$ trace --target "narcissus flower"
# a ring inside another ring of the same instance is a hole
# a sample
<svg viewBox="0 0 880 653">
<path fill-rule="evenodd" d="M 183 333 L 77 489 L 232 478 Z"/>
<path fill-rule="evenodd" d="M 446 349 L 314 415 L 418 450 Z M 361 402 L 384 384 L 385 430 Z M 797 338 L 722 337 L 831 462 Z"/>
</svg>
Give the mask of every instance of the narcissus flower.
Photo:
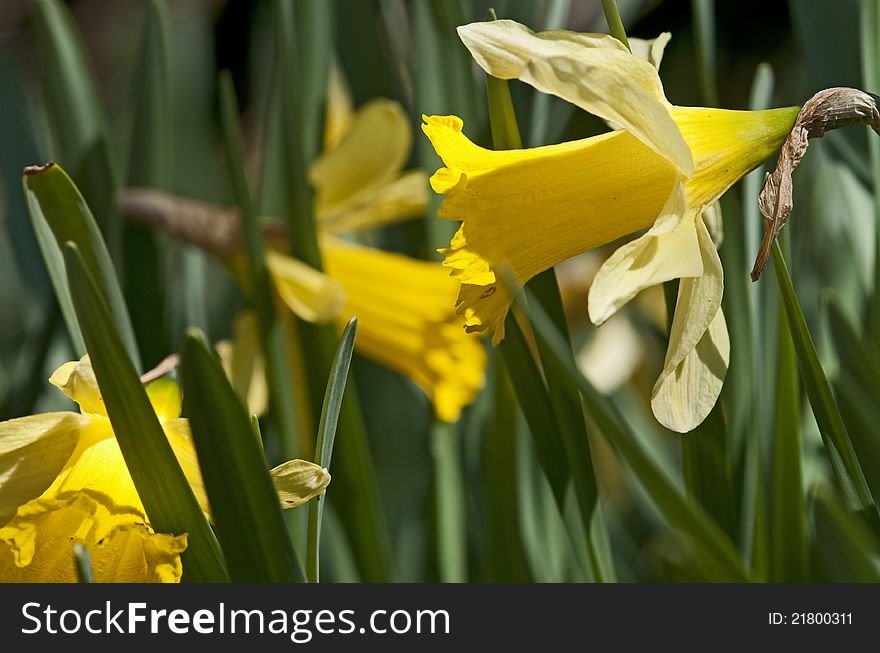
<svg viewBox="0 0 880 653">
<path fill-rule="evenodd" d="M 459 27 L 459 35 L 479 65 L 489 74 L 502 79 L 519 79 L 546 93 L 554 94 L 620 127 L 610 133 L 556 145 L 518 150 L 490 151 L 473 144 L 462 132 L 463 122 L 456 116 L 424 116 L 423 130 L 445 164 L 430 179 L 434 191 L 446 195 L 438 215 L 462 222 L 445 253 L 444 264 L 461 284 L 457 304 L 469 331 L 492 331 L 494 344 L 504 337 L 504 321 L 515 290 L 502 285 L 498 266 L 504 266 L 518 285 L 571 256 L 647 229 L 645 233 L 619 248 L 600 268 L 588 294 L 590 320 L 600 325 L 644 288 L 675 279 L 681 279 L 664 367 L 652 391 L 652 408 L 657 419 L 668 428 L 684 433 L 703 421 L 720 393 L 729 358 L 729 341 L 721 304 L 723 284 L 721 263 L 703 214 L 731 185 L 777 151 L 799 112 L 797 108 L 750 112 L 673 106 L 666 100 L 657 71 L 610 36 L 559 31 L 536 33 L 513 21 L 503 20 Z"/>
<path fill-rule="evenodd" d="M 183 571 L 180 556 L 187 546 L 187 534 L 157 534 L 150 526 L 115 437 L 88 357 L 78 362 L 66 363 L 56 370 L 49 380 L 80 406 L 81 412 L 58 412 L 29 416 L 0 423 L 0 529 L 0 582 L 72 582 L 76 580 L 72 545 L 79 541 L 89 549 L 97 582 L 179 582 Z M 176 382 L 159 378 L 145 388 L 164 432 L 204 511 L 209 509 L 187 420 L 180 418 L 180 393 Z M 290 461 L 272 470 L 283 507 L 294 507 L 323 492 L 329 482 L 329 474 L 318 466 L 304 461 Z"/>
<path fill-rule="evenodd" d="M 320 322 L 336 316 L 343 326 L 352 315 L 358 316 L 357 351 L 407 376 L 427 393 L 440 420 L 454 421 L 483 385 L 486 356 L 479 339 L 462 331 L 464 320 L 453 310 L 457 285 L 439 265 L 352 244 L 337 238 L 333 234 L 386 225 L 424 212 L 428 191 L 426 176 L 422 171 L 401 172 L 413 144 L 408 118 L 397 103 L 381 99 L 371 101 L 352 115 L 339 83 L 331 86 L 328 137 L 325 150 L 312 167 L 308 176 L 316 192 L 315 205 L 326 275 L 322 275 L 289 257 L 273 251 L 267 261 L 279 296 L 301 318 Z"/>
</svg>

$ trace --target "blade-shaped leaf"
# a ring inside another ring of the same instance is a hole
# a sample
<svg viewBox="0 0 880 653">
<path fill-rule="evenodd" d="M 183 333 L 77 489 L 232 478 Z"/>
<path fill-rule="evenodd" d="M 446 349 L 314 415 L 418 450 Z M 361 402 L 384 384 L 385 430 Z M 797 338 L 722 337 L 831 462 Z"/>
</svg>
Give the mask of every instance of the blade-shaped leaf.
<svg viewBox="0 0 880 653">
<path fill-rule="evenodd" d="M 181 376 L 185 413 L 190 421 L 193 438 L 218 538 L 222 546 L 231 580 L 235 582 L 294 582 L 303 580 L 303 575 L 287 533 L 281 507 L 261 449 L 256 441 L 249 416 L 228 380 L 220 362 L 200 331 L 192 328 L 186 335 L 181 351 Z"/>
<path fill-rule="evenodd" d="M 221 550 L 166 437 L 122 341 L 112 322 L 109 309 L 97 284 L 76 244 L 70 243 L 65 246 L 64 254 L 71 295 L 85 342 L 107 412 L 121 451 L 151 525 L 159 533 L 188 534 L 188 547 L 182 555 L 185 580 L 196 582 L 219 582 L 229 579 L 223 564 Z"/>
<path fill-rule="evenodd" d="M 880 582 L 880 578 L 875 561 L 880 552 L 877 540 L 855 514 L 847 510 L 843 503 L 833 490 L 826 485 L 820 485 L 812 491 L 813 541 L 813 555 L 819 582 Z"/>
<path fill-rule="evenodd" d="M 96 282 L 101 296 L 110 309 L 112 320 L 135 367 L 141 371 L 140 358 L 134 334 L 112 261 L 99 229 L 85 200 L 70 178 L 58 164 L 52 163 L 43 166 L 34 166 L 24 169 L 23 186 L 32 223 L 69 331 L 78 353 L 83 353 L 82 337 L 71 303 L 67 277 L 60 248 L 66 242 L 74 242 L 85 265 Z"/>
<path fill-rule="evenodd" d="M 325 469 L 329 470 L 336 434 L 337 426 L 354 348 L 357 325 L 357 317 L 352 317 L 344 330 L 332 364 L 324 399 L 316 443 L 315 462 Z M 307 575 L 309 582 L 317 582 L 319 578 L 319 561 L 320 541 L 325 497 L 321 494 L 309 503 L 309 521 Z"/>
</svg>

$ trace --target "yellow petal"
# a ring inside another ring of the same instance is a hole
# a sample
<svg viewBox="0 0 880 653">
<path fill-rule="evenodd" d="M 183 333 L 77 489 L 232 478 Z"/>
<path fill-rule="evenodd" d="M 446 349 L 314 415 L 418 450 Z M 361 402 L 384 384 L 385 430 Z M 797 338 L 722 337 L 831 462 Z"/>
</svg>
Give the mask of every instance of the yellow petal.
<svg viewBox="0 0 880 653">
<path fill-rule="evenodd" d="M 710 326 L 697 345 L 671 373 L 660 377 L 654 387 L 651 403 L 654 414 L 658 421 L 671 430 L 683 433 L 692 430 L 703 421 L 715 404 L 721 390 L 729 362 L 730 344 L 727 328 L 722 310 L 718 310 Z"/>
<path fill-rule="evenodd" d="M 477 62 L 488 74 L 503 79 L 518 79 L 545 93 L 553 94 L 599 117 L 617 124 L 633 134 L 650 148 L 673 163 L 685 175 L 691 175 L 694 166 L 690 151 L 669 112 L 670 105 L 666 100 L 657 71 L 651 64 L 634 56 L 615 37 L 599 34 L 582 34 L 561 30 L 536 33 L 510 19 L 469 24 L 458 28 L 458 34 Z"/>
<path fill-rule="evenodd" d="M 457 285 L 440 265 L 349 244 L 327 237 L 322 240 L 322 251 L 327 272 L 344 288 L 346 298 L 341 325 L 354 315 L 358 316 L 357 352 L 405 375 L 422 388 L 431 399 L 438 418 L 448 421 L 457 419 L 462 407 L 470 403 L 484 382 L 486 354 L 479 340 L 463 331 L 463 321 L 453 309 Z"/>
<path fill-rule="evenodd" d="M 268 404 L 268 391 L 265 380 L 264 361 L 260 351 L 259 333 L 256 316 L 248 311 L 244 311 L 236 318 L 234 326 L 234 341 L 227 340 L 216 343 L 215 347 L 221 359 L 225 371 L 237 393 L 246 403 L 249 413 L 260 416 L 266 411 Z"/>
<path fill-rule="evenodd" d="M 314 463 L 298 459 L 285 462 L 274 468 L 270 472 L 283 508 L 294 508 L 323 493 L 330 482 L 331 478 L 329 472 Z"/>
<path fill-rule="evenodd" d="M 68 362 L 57 368 L 48 381 L 60 389 L 70 399 L 79 404 L 83 413 L 107 416 L 106 410 L 88 355 L 77 362 Z"/>
<path fill-rule="evenodd" d="M 70 458 L 76 446 L 82 427 L 89 421 L 87 417 L 73 412 L 57 412 L 19 418 L 0 423 L 0 524 L 4 524 L 12 517 L 19 506 L 37 497 L 49 487 Z"/>
<path fill-rule="evenodd" d="M 587 379 L 601 392 L 609 395 L 630 378 L 644 355 L 643 341 L 625 314 L 619 314 L 612 317 L 601 329 L 597 329 L 593 337 L 579 352 L 577 358 L 578 367 Z"/>
<path fill-rule="evenodd" d="M 108 496 L 101 493 L 82 491 L 65 493 L 55 498 L 39 498 L 21 507 L 13 520 L 0 531 L 0 582 L 77 582 L 77 577 L 74 565 L 73 548 L 76 542 L 84 544 L 90 551 L 96 582 L 179 582 L 182 574 L 180 555 L 186 549 L 188 537 L 157 534 L 145 523 L 141 514 L 118 505 Z"/>
<path fill-rule="evenodd" d="M 699 208 L 712 204 L 733 184 L 768 158 L 776 154 L 790 131 L 799 112 L 799 107 L 792 107 L 759 111 L 737 111 L 696 107 L 671 107 L 672 114 L 693 155 L 695 166 L 694 175 L 687 180 L 686 185 L 689 206 Z"/>
<path fill-rule="evenodd" d="M 459 305 L 472 330 L 495 329 L 496 340 L 511 299 L 506 289 L 496 286 L 495 265 L 506 264 L 517 283 L 522 284 L 538 273 L 570 257 L 651 226 L 671 192 L 675 178 L 675 168 L 624 130 L 590 138 L 551 146 L 518 150 L 492 151 L 476 146 L 461 133 L 462 121 L 454 116 L 425 118 L 423 129 L 445 164 L 430 180 L 436 192 L 447 194 L 438 215 L 464 221 L 447 249 L 444 264 L 462 284 Z"/>
<path fill-rule="evenodd" d="M 342 290 L 336 282 L 328 276 L 297 260 L 270 250 L 267 254 L 267 262 L 276 290 L 283 301 L 298 317 L 309 322 L 326 322 L 333 319 L 339 314 L 345 298 Z"/>
<path fill-rule="evenodd" d="M 179 417 L 181 408 L 181 394 L 179 385 L 170 378 L 160 378 L 147 384 L 145 389 L 155 412 L 160 421 L 175 419 Z"/>
<path fill-rule="evenodd" d="M 703 266 L 694 213 L 687 208 L 683 185 L 679 183 L 673 191 L 653 227 L 644 235 L 617 249 L 600 268 L 590 289 L 588 303 L 590 319 L 596 324 L 601 324 L 643 289 L 678 277 L 692 277 L 702 274 Z"/>
<path fill-rule="evenodd" d="M 408 159 L 412 144 L 411 126 L 405 113 L 397 103 L 389 100 L 377 99 L 369 102 L 359 110 L 350 128 L 334 149 L 325 152 L 309 170 L 309 179 L 316 191 L 316 214 L 321 215 L 342 210 L 357 200 L 359 194 L 371 191 L 394 179 Z"/>
<path fill-rule="evenodd" d="M 210 513 L 209 505 L 189 425 L 188 420 L 183 418 L 170 420 L 162 423 L 163 429 L 177 460 L 193 491 L 195 496 L 204 512 Z"/>
<path fill-rule="evenodd" d="M 670 330 L 669 341 L 664 367 L 652 393 L 652 406 L 659 421 L 672 430 L 683 432 L 691 430 L 707 416 L 716 400 L 726 373 L 729 350 L 729 344 L 723 319 L 716 325 L 714 334 L 708 334 L 711 326 L 721 312 L 721 302 L 723 291 L 723 271 L 721 262 L 710 235 L 702 220 L 697 220 L 696 225 L 704 272 L 700 277 L 684 278 L 680 282 L 674 318 Z M 704 349 L 698 351 L 701 342 Z"/>
<path fill-rule="evenodd" d="M 320 216 L 320 227 L 323 232 L 334 234 L 342 232 L 381 227 L 424 213 L 428 199 L 428 187 L 427 176 L 421 171 L 416 170 L 407 173 L 377 188 L 361 194 L 343 210 L 328 213 Z"/>
<path fill-rule="evenodd" d="M 354 112 L 350 89 L 344 74 L 337 62 L 333 62 L 329 69 L 328 82 L 327 108 L 324 126 L 324 149 L 330 149 L 337 145 L 345 134 L 350 130 L 354 117 Z"/>
</svg>

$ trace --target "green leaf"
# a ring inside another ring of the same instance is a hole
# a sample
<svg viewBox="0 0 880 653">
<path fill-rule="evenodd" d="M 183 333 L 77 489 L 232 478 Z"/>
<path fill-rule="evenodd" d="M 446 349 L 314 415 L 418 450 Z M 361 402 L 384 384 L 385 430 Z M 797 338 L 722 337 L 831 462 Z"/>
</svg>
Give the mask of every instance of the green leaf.
<svg viewBox="0 0 880 653">
<path fill-rule="evenodd" d="M 73 182 L 58 164 L 25 168 L 23 178 L 23 185 L 30 217 L 71 337 L 78 354 L 84 352 L 83 339 L 71 302 L 61 248 L 68 240 L 76 245 L 86 267 L 98 285 L 100 295 L 110 308 L 112 322 L 115 326 L 136 369 L 141 369 L 139 352 L 124 300 L 109 253 L 88 205 Z"/>
<path fill-rule="evenodd" d="M 770 497 L 769 510 L 769 578 L 770 582 L 806 582 L 808 571 L 808 544 L 806 531 L 802 468 L 801 427 L 801 407 L 796 355 L 787 325 L 780 321 L 778 325 L 778 342 L 777 379 L 775 399 L 776 411 L 770 457 L 769 482 Z"/>
<path fill-rule="evenodd" d="M 85 342 L 108 415 L 124 459 L 153 529 L 158 533 L 188 534 L 188 547 L 182 555 L 185 580 L 195 582 L 219 582 L 228 580 L 219 545 L 168 442 L 119 334 L 113 325 L 109 309 L 97 284 L 76 244 L 67 243 L 64 250 L 65 260 L 71 295 Z"/>
<path fill-rule="evenodd" d="M 802 312 L 778 243 L 774 243 L 772 251 L 775 269 L 789 328 L 797 355 L 798 364 L 812 409 L 821 433 L 827 454 L 840 484 L 844 488 L 853 507 L 860 509 L 872 503 L 872 497 L 861 467 L 838 409 L 817 353 L 816 348 Z"/>
<path fill-rule="evenodd" d="M 95 79 L 83 43 L 72 16 L 64 4 L 56 0 L 39 0 L 35 5 L 36 42 L 41 66 L 41 79 L 52 137 L 56 148 L 52 154 L 70 171 L 95 215 L 114 261 L 118 261 L 122 237 L 121 223 L 114 204 L 117 181 L 108 143 L 106 123 L 100 103 Z"/>
<path fill-rule="evenodd" d="M 827 582 L 880 582 L 880 578 L 875 561 L 880 553 L 880 548 L 874 536 L 854 514 L 848 511 L 831 487 L 823 484 L 813 488 L 812 497 L 813 537 L 814 541 L 813 554 L 818 581 Z"/>
<path fill-rule="evenodd" d="M 280 504 L 261 449 L 256 441 L 248 413 L 230 384 L 219 360 L 200 331 L 190 328 L 182 344 L 180 369 L 185 413 L 188 417 L 217 535 L 222 547 L 230 577 L 233 582 L 301 582 L 304 578 L 287 532 Z"/>
<path fill-rule="evenodd" d="M 321 152 L 324 116 L 327 97 L 328 77 L 334 42 L 334 29 L 335 9 L 333 0 L 300 0 L 295 4 L 296 24 L 296 42 L 298 46 L 298 60 L 302 62 L 298 98 L 301 104 L 303 156 L 305 161 L 312 160 Z"/>
<path fill-rule="evenodd" d="M 536 301 L 529 299 L 527 309 L 524 300 L 530 295 L 527 290 L 516 297 L 516 304 L 529 314 L 537 338 L 544 343 L 546 353 L 553 358 L 570 380 L 578 385 L 587 411 L 613 448 L 632 471 L 635 477 L 645 490 L 649 498 L 672 526 L 690 538 L 699 554 L 696 560 L 708 578 L 718 581 L 744 581 L 749 579 L 734 545 L 714 520 L 698 505 L 688 500 L 665 471 L 656 462 L 652 455 L 645 450 L 614 405 L 597 391 L 570 360 L 570 348 L 549 317 Z"/>
<path fill-rule="evenodd" d="M 170 190 L 173 170 L 173 112 L 169 23 L 166 4 L 163 0 L 151 0 L 147 8 L 140 52 L 133 83 L 134 111 L 129 152 L 128 186 Z M 158 236 L 154 231 L 137 225 L 125 225 L 123 232 L 123 245 L 125 265 L 125 286 L 128 306 L 141 355 L 147 368 L 155 366 L 170 351 L 165 318 L 165 268 Z"/>
<path fill-rule="evenodd" d="M 357 325 L 357 317 L 352 317 L 343 332 L 332 364 L 323 403 L 315 450 L 315 462 L 325 469 L 329 471 L 337 428 L 354 348 Z M 307 558 L 307 575 L 309 582 L 319 582 L 319 561 L 320 543 L 325 497 L 321 495 L 311 501 L 309 507 L 309 524 Z"/>
</svg>

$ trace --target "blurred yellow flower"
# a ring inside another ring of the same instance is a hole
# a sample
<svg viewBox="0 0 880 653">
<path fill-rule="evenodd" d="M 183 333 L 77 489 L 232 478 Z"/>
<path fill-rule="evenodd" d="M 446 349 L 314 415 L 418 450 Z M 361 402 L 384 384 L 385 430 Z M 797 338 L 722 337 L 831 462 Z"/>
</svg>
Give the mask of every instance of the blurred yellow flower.
<svg viewBox="0 0 880 653">
<path fill-rule="evenodd" d="M 179 582 L 183 571 L 180 556 L 187 547 L 187 534 L 156 534 L 150 526 L 116 440 L 88 357 L 64 364 L 55 371 L 49 381 L 80 406 L 80 412 L 60 412 L 41 414 L 0 422 L 0 530 L 0 582 L 75 582 L 73 547 L 77 541 L 90 550 L 96 582 Z M 208 513 L 208 504 L 187 420 L 179 417 L 181 401 L 178 385 L 169 379 L 159 379 L 147 385 L 146 390 L 162 428 L 202 508 Z M 329 482 L 329 474 L 318 466 L 304 461 L 289 461 L 272 471 L 283 507 L 294 507 L 323 492 Z"/>
<path fill-rule="evenodd" d="M 522 150 L 492 151 L 477 146 L 462 134 L 462 121 L 456 116 L 424 116 L 423 129 L 445 164 L 430 179 L 435 191 L 446 195 L 438 215 L 463 222 L 445 252 L 444 264 L 461 284 L 457 304 L 469 331 L 492 331 L 494 344 L 504 337 L 504 320 L 512 300 L 512 291 L 498 282 L 497 266 L 506 265 L 518 285 L 567 258 L 648 228 L 647 232 L 619 248 L 601 267 L 590 289 L 588 304 L 591 321 L 599 325 L 646 287 L 681 278 L 665 363 L 652 392 L 652 410 L 662 424 L 681 433 L 692 429 L 704 419 L 718 398 L 729 360 L 729 340 L 721 306 L 723 286 L 721 262 L 702 215 L 733 183 L 776 152 L 792 127 L 798 108 L 751 112 L 673 106 L 666 100 L 657 71 L 610 36 L 559 31 L 536 33 L 513 21 L 503 20 L 459 27 L 459 35 L 479 65 L 489 74 L 502 79 L 519 79 L 543 92 L 554 94 L 620 127 L 616 131 L 576 141 Z"/>
<path fill-rule="evenodd" d="M 326 276 L 283 254 L 271 251 L 267 261 L 278 293 L 287 306 L 303 320 L 324 321 L 334 318 L 343 326 L 353 314 L 358 317 L 357 351 L 407 376 L 428 394 L 439 420 L 454 421 L 483 385 L 487 357 L 479 339 L 463 331 L 463 320 L 453 308 L 457 285 L 439 265 L 344 242 L 334 234 L 389 224 L 425 212 L 428 191 L 426 175 L 420 171 L 401 172 L 409 156 L 412 145 L 410 121 L 397 103 L 382 99 L 372 100 L 352 115 L 348 98 L 337 72 L 331 79 L 325 150 L 310 169 L 309 179 L 315 190 L 315 209 L 321 235 L 320 242 Z"/>
</svg>

